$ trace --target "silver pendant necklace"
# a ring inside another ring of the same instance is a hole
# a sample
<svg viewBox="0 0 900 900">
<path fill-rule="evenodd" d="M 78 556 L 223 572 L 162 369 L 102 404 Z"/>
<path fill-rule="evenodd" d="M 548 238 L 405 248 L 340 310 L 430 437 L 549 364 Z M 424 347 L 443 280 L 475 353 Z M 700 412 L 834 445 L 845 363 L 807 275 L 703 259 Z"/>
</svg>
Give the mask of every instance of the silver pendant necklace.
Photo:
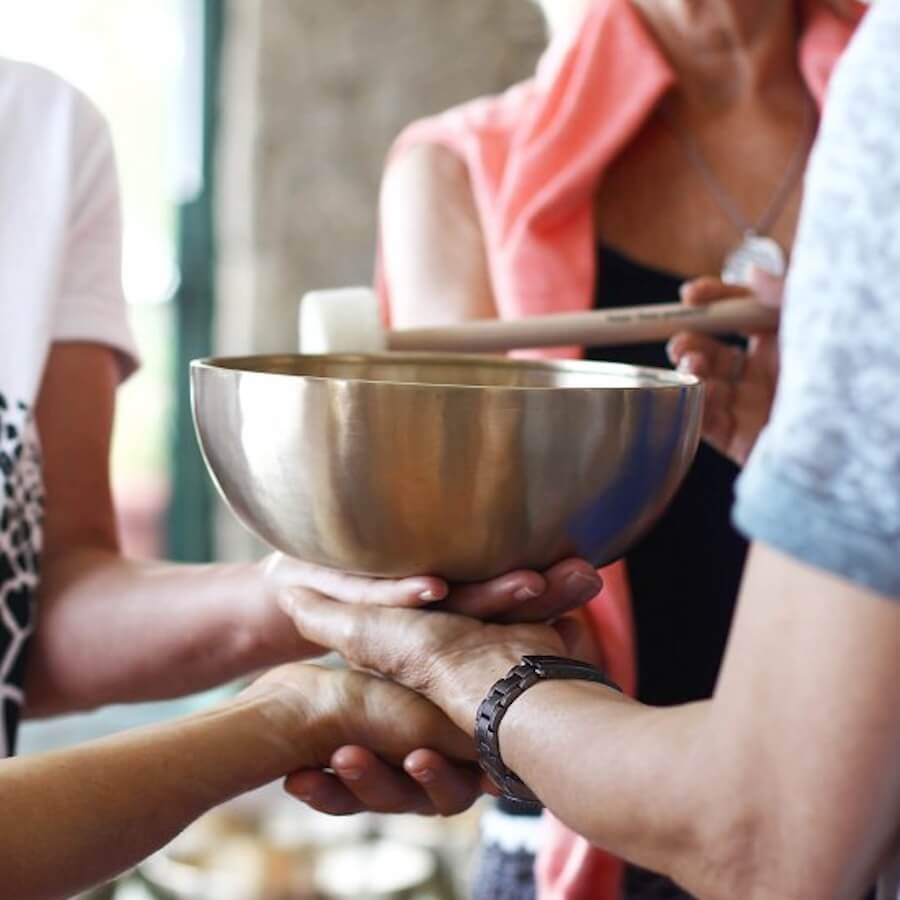
<svg viewBox="0 0 900 900">
<path fill-rule="evenodd" d="M 727 254 L 723 261 L 721 272 L 722 282 L 738 285 L 750 285 L 750 269 L 754 266 L 782 279 L 787 271 L 787 261 L 785 251 L 777 241 L 752 229 L 748 229 L 739 244 Z"/>
<path fill-rule="evenodd" d="M 750 222 L 711 170 L 694 138 L 676 120 L 665 100 L 660 108 L 661 115 L 710 193 L 724 214 L 742 235 L 741 241 L 723 260 L 721 275 L 723 282 L 748 285 L 752 265 L 779 277 L 783 277 L 787 269 L 787 256 L 780 244 L 767 234 L 777 221 L 792 191 L 802 174 L 815 129 L 815 118 L 811 102 L 806 106 L 807 122 L 797 148 L 787 167 L 785 173 L 768 206 L 756 224 Z"/>
</svg>

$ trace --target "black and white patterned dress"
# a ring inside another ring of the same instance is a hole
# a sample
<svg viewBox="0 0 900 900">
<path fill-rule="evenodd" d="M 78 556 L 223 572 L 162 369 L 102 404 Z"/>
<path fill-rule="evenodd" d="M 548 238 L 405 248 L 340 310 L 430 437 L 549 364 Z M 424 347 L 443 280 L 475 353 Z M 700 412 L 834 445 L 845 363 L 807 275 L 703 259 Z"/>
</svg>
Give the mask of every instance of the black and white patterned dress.
<svg viewBox="0 0 900 900">
<path fill-rule="evenodd" d="M 37 585 L 42 538 L 43 494 L 40 453 L 35 427 L 27 404 L 9 398 L 0 391 L 0 481 L 3 485 L 0 500 L 0 699 L 3 705 L 0 720 L 0 755 L 10 755 L 14 750 L 16 734 L 24 700 L 25 665 L 34 616 L 34 597 Z"/>
</svg>

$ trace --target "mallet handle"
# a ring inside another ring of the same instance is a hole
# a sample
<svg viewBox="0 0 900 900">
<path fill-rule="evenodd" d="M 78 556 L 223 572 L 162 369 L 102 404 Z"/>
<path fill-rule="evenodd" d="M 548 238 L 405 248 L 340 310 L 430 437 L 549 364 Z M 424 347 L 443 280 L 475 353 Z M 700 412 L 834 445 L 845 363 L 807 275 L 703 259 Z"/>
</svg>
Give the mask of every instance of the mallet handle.
<svg viewBox="0 0 900 900">
<path fill-rule="evenodd" d="M 610 346 L 665 341 L 682 330 L 714 334 L 739 333 L 770 333 L 778 328 L 779 312 L 752 299 L 737 298 L 723 300 L 704 307 L 688 307 L 678 303 L 629 307 L 578 313 L 562 313 L 511 320 L 473 320 L 459 324 L 437 327 L 395 330 L 386 334 L 388 349 L 398 351 L 475 352 L 494 352 L 552 346 Z"/>
</svg>

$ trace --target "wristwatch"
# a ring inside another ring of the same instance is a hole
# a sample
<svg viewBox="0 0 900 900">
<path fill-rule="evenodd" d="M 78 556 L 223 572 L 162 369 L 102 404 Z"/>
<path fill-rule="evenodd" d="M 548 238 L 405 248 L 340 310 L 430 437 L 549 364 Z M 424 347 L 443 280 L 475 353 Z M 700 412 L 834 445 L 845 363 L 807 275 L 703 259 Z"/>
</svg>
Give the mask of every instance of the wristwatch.
<svg viewBox="0 0 900 900">
<path fill-rule="evenodd" d="M 533 804 L 540 802 L 518 776 L 503 763 L 499 746 L 498 733 L 503 718 L 513 702 L 533 685 L 546 680 L 580 680 L 598 683 L 617 690 L 622 690 L 601 671 L 592 665 L 563 657 L 551 656 L 523 656 L 521 663 L 512 668 L 506 676 L 495 683 L 480 705 L 476 715 L 475 734 L 480 766 L 507 800 Z"/>
</svg>

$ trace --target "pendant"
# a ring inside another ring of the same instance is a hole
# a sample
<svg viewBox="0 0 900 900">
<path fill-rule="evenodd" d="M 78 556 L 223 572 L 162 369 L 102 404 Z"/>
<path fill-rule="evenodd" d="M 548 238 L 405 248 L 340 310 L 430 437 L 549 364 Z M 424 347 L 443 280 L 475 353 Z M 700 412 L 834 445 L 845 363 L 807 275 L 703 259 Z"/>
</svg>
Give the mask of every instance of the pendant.
<svg viewBox="0 0 900 900">
<path fill-rule="evenodd" d="M 746 232 L 742 241 L 724 260 L 721 277 L 724 282 L 737 285 L 750 285 L 750 267 L 755 266 L 779 278 L 784 278 L 787 266 L 785 252 L 774 239 L 760 235 L 751 230 Z"/>
</svg>

